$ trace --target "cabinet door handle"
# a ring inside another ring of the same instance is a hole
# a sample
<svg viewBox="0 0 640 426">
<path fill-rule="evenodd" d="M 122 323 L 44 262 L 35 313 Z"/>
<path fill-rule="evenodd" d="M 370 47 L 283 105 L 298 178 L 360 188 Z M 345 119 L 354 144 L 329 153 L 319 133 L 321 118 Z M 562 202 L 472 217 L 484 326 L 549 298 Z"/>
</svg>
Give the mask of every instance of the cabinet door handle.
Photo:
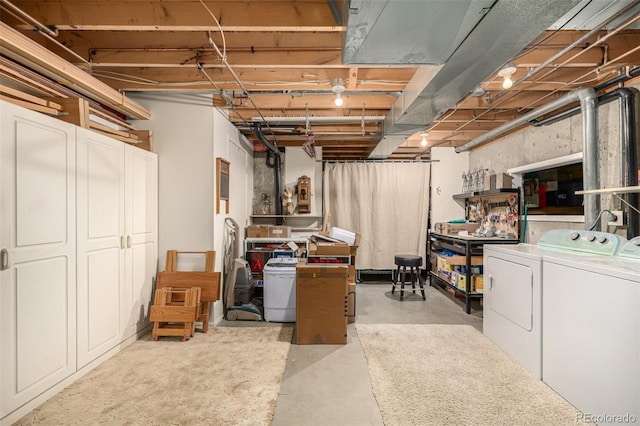
<svg viewBox="0 0 640 426">
<path fill-rule="evenodd" d="M 125 238 L 126 237 L 122 236 L 121 237 L 120 243 L 121 249 L 124 249 L 125 247 Z"/>
<path fill-rule="evenodd" d="M 488 277 L 489 279 L 489 290 L 493 290 L 494 283 L 493 278 L 493 277 L 490 273 Z"/>
<path fill-rule="evenodd" d="M 129 235 L 127 235 L 127 248 L 131 248 L 132 245 L 131 240 L 131 236 Z"/>
<path fill-rule="evenodd" d="M 9 269 L 9 255 L 8 250 L 3 248 L 0 252 L 0 270 L 5 270 Z"/>
</svg>

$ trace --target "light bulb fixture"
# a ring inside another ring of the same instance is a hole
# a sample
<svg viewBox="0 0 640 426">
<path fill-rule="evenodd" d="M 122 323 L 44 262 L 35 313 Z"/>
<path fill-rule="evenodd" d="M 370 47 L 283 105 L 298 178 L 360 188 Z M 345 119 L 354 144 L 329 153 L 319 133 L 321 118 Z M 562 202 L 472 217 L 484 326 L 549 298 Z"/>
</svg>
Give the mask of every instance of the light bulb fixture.
<svg viewBox="0 0 640 426">
<path fill-rule="evenodd" d="M 479 97 L 484 95 L 486 92 L 484 88 L 480 86 L 476 86 L 471 93 L 471 96 L 475 97 Z"/>
<path fill-rule="evenodd" d="M 513 62 L 509 62 L 498 72 L 498 76 L 504 78 L 502 85 L 503 89 L 508 89 L 512 87 L 513 83 L 511 77 L 517 70 L 516 66 Z"/>
<path fill-rule="evenodd" d="M 427 144 L 427 139 L 426 139 L 428 132 L 426 131 L 422 131 L 421 134 L 421 146 L 425 147 Z"/>
<path fill-rule="evenodd" d="M 342 78 L 336 78 L 331 80 L 332 91 L 337 94 L 334 102 L 337 107 L 343 106 L 342 92 L 344 92 L 345 88 L 344 81 Z"/>
<path fill-rule="evenodd" d="M 343 104 L 343 100 L 340 92 L 338 92 L 337 94 L 336 92 L 336 97 L 334 101 L 334 102 L 337 107 L 341 107 Z"/>
</svg>

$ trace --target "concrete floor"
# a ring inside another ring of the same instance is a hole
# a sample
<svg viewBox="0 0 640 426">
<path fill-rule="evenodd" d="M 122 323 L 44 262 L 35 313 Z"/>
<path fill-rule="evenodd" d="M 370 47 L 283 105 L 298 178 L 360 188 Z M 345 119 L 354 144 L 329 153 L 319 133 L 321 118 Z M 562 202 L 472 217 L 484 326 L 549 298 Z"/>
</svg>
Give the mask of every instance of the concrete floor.
<svg viewBox="0 0 640 426">
<path fill-rule="evenodd" d="M 344 345 L 291 345 L 272 425 L 277 426 L 334 425 L 338 426 L 383 425 L 382 418 L 372 392 L 366 360 L 353 323 L 348 325 L 348 343 Z M 401 303 L 397 292 L 392 296 L 390 282 L 364 282 L 357 284 L 356 323 L 377 324 L 468 324 L 482 331 L 482 312 L 479 308 L 467 315 L 461 302 L 438 288 L 426 286 L 426 301 L 419 295 L 409 294 Z M 240 322 L 232 323 L 224 321 L 221 325 L 240 326 Z M 242 325 L 257 325 L 244 321 Z M 270 323 L 260 323 L 266 326 Z"/>
</svg>

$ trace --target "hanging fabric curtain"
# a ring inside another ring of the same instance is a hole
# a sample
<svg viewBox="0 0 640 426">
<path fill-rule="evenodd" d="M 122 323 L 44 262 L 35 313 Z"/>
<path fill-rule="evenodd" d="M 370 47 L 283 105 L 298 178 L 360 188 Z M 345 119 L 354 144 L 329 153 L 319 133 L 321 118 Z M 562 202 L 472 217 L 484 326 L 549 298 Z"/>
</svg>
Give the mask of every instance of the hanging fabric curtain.
<svg viewBox="0 0 640 426">
<path fill-rule="evenodd" d="M 356 259 L 356 269 L 395 269 L 394 254 L 416 254 L 423 257 L 423 266 L 426 261 L 426 246 L 427 222 L 429 207 L 430 164 L 422 162 L 374 162 L 348 163 L 326 163 L 324 174 L 324 190 L 325 212 L 330 213 L 330 225 L 336 227 L 359 233 L 360 241 Z"/>
</svg>

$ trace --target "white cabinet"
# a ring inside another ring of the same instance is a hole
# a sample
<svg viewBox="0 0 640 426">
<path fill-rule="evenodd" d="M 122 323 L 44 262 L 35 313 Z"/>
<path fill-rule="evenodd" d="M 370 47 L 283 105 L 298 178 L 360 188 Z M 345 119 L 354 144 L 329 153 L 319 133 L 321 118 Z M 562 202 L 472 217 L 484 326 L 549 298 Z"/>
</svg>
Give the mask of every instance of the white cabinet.
<svg viewBox="0 0 640 426">
<path fill-rule="evenodd" d="M 0 101 L 2 127 L 0 145 L 0 251 L 0 297 L 0 420 L 36 406 L 47 398 L 45 392 L 64 381 L 69 382 L 80 376 L 79 370 L 95 361 L 91 368 L 101 361 L 97 359 L 133 336 L 149 324 L 148 317 L 157 265 L 157 155 L 44 115 Z"/>
<path fill-rule="evenodd" d="M 157 155 L 128 145 L 125 148 L 125 286 L 121 301 L 124 329 L 124 338 L 132 336 L 149 324 L 149 314 L 153 285 L 157 270 L 158 250 L 158 191 L 158 180 Z"/>
<path fill-rule="evenodd" d="M 0 417 L 1 418 L 76 371 L 76 245 L 75 180 L 75 127 L 52 118 L 5 103 L 1 103 L 0 171 L 2 184 L 0 190 L 0 247 L 2 254 L 0 281 Z"/>
<path fill-rule="evenodd" d="M 79 128 L 77 141 L 78 211 L 78 366 L 82 367 L 148 325 L 148 314 L 157 262 L 157 163 L 155 154 L 135 148 L 88 130 Z"/>
<path fill-rule="evenodd" d="M 78 257 L 77 263 L 78 279 L 78 366 L 82 367 L 115 346 L 121 341 L 123 327 L 120 314 L 121 296 L 124 290 L 125 280 L 124 179 L 124 144 L 85 129 L 78 129 L 77 152 L 77 182 L 78 194 L 77 203 L 78 213 L 77 217 Z"/>
</svg>

